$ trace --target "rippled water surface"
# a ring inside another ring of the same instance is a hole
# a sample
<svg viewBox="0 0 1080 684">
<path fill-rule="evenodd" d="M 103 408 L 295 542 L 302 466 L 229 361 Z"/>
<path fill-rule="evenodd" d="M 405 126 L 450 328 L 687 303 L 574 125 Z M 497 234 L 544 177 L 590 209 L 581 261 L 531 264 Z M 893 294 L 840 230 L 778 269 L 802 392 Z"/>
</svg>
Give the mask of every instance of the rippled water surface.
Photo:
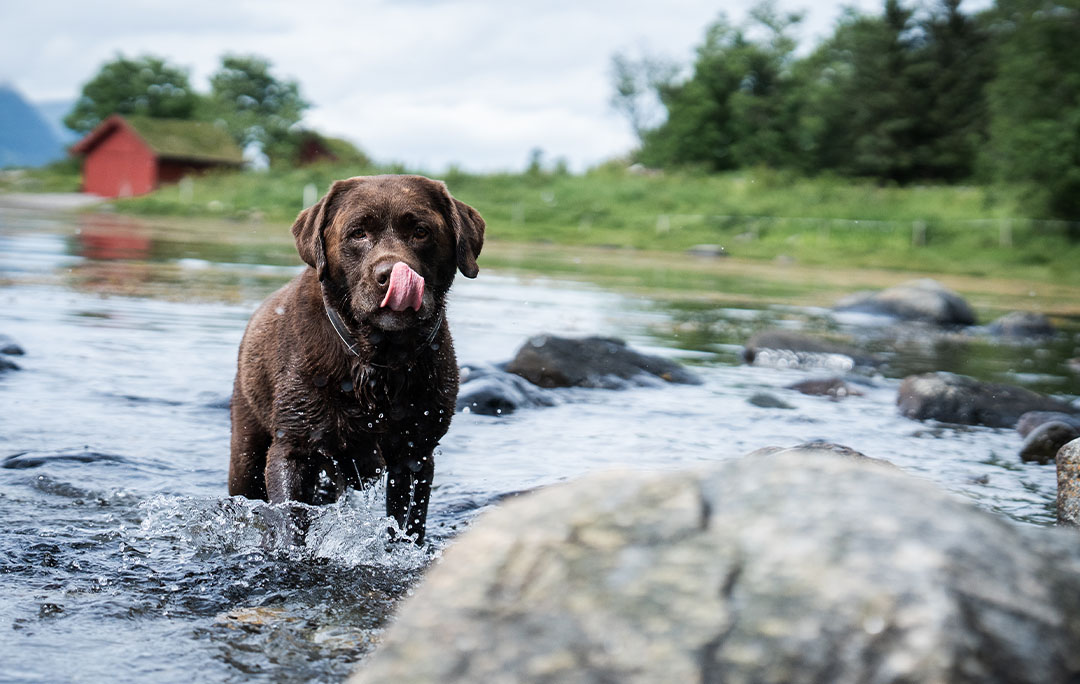
<svg viewBox="0 0 1080 684">
<path fill-rule="evenodd" d="M 70 219 L 0 211 L 0 330 L 26 349 L 15 361 L 22 369 L 0 374 L 0 677 L 14 681 L 339 681 L 371 650 L 395 603 L 458 530 L 503 496 L 608 467 L 671 468 L 736 457 L 759 447 L 821 439 L 840 442 L 933 481 L 1002 515 L 1038 525 L 1053 521 L 1054 469 L 1018 462 L 1020 439 L 1013 431 L 920 424 L 897 416 L 894 397 L 903 372 L 941 367 L 1026 385 L 1072 399 L 1079 389 L 1064 360 L 1077 354 L 1070 329 L 1045 345 L 992 345 L 978 338 L 886 339 L 866 332 L 865 321 L 834 319 L 824 311 L 779 308 L 760 310 L 664 304 L 584 285 L 484 271 L 476 281 L 458 280 L 448 314 L 461 363 L 489 364 L 507 360 L 529 335 L 539 333 L 620 335 L 639 348 L 691 362 L 705 380 L 700 386 L 554 392 L 554 405 L 501 416 L 458 414 L 438 453 L 427 549 L 385 547 L 381 491 L 362 492 L 317 511 L 307 546 L 293 549 L 275 537 L 281 513 L 272 507 L 225 496 L 229 432 L 228 401 L 242 329 L 258 300 L 298 270 L 281 264 L 240 263 L 172 249 L 163 255 L 137 227 L 77 232 Z M 885 375 L 864 376 L 863 395 L 837 402 L 782 389 L 822 371 L 741 365 L 738 346 L 753 330 L 775 325 L 847 332 L 893 354 Z M 793 408 L 765 410 L 747 400 L 766 390 Z"/>
</svg>

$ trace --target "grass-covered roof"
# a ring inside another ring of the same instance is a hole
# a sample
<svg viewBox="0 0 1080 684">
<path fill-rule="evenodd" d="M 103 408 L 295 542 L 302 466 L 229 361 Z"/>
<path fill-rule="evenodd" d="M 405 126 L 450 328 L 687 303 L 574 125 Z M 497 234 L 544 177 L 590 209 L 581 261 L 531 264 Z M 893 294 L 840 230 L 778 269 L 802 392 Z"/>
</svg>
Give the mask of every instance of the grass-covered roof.
<svg viewBox="0 0 1080 684">
<path fill-rule="evenodd" d="M 126 121 L 160 158 L 223 162 L 221 163 L 238 164 L 243 163 L 243 153 L 227 132 L 210 122 L 140 117 L 126 117 Z"/>
</svg>

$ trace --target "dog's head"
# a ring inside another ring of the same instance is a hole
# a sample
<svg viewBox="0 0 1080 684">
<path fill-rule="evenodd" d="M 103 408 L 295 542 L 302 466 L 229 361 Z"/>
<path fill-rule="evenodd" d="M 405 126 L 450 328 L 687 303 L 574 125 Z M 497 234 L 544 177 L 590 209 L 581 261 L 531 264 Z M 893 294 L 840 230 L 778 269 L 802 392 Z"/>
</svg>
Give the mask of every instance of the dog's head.
<svg viewBox="0 0 1080 684">
<path fill-rule="evenodd" d="M 483 245 L 485 222 L 475 210 L 451 196 L 444 183 L 419 176 L 391 176 L 354 177 L 335 182 L 325 196 L 314 205 L 301 212 L 291 228 L 301 258 L 316 270 L 320 281 L 341 299 L 336 303 L 357 320 L 388 331 L 405 330 L 436 315 L 458 270 L 471 279 L 478 274 L 476 259 Z"/>
</svg>

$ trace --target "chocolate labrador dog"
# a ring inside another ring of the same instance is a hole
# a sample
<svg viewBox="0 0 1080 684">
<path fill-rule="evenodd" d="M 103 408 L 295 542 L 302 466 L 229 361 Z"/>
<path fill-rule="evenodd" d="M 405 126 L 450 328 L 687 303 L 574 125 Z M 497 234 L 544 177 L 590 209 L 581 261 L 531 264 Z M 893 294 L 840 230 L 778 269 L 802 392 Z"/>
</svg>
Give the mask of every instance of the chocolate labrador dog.
<svg viewBox="0 0 1080 684">
<path fill-rule="evenodd" d="M 241 343 L 231 409 L 232 427 L 229 493 L 272 502 L 324 503 L 387 474 L 386 510 L 407 536 L 422 544 L 434 467 L 433 450 L 450 425 L 458 390 L 458 368 L 445 314 L 445 300 L 457 270 L 471 279 L 478 274 L 476 259 L 483 245 L 485 222 L 475 210 L 452 197 L 443 183 L 418 176 L 355 177 L 335 182 L 321 201 L 300 213 L 291 229 L 300 255 L 309 267 L 271 296 L 254 312 Z"/>
</svg>

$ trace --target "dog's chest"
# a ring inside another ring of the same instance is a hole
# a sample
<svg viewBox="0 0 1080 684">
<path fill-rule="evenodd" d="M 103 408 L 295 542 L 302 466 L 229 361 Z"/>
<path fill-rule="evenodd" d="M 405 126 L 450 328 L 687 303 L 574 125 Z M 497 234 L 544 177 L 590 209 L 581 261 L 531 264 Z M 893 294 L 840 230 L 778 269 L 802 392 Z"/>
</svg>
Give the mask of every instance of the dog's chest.
<svg viewBox="0 0 1080 684">
<path fill-rule="evenodd" d="M 419 367 L 387 373 L 372 371 L 350 373 L 348 377 L 315 375 L 300 382 L 305 385 L 280 407 L 285 409 L 282 421 L 290 432 L 303 431 L 307 442 L 320 448 L 332 451 L 351 451 L 374 442 L 428 443 L 441 437 L 448 427 L 452 411 L 452 402 L 448 410 L 438 378 L 434 370 Z"/>
</svg>

